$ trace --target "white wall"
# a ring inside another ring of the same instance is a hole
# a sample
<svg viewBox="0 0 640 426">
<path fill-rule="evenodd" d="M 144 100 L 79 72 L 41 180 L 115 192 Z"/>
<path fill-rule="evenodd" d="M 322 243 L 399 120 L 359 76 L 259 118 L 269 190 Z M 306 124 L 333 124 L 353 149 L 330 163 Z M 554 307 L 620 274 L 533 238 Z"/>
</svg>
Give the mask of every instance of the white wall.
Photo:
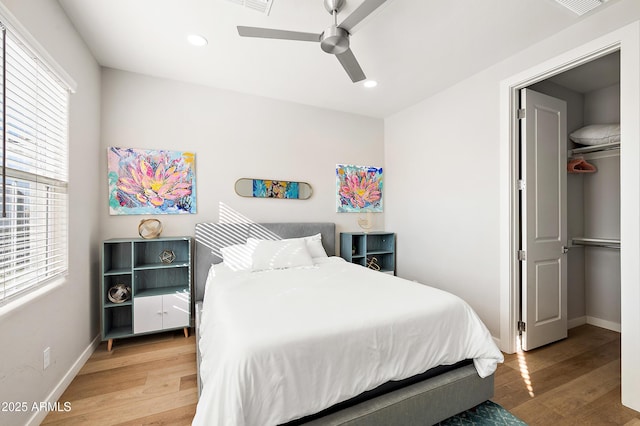
<svg viewBox="0 0 640 426">
<path fill-rule="evenodd" d="M 543 71 L 542 66 L 557 56 L 640 19 L 640 2 L 633 0 L 621 0 L 559 33 L 480 73 L 420 103 L 385 120 L 385 159 L 387 175 L 386 229 L 398 232 L 398 271 L 400 275 L 443 288 L 461 296 L 469 302 L 485 322 L 493 335 L 502 337 L 501 296 L 504 268 L 510 263 L 503 259 L 505 231 L 508 227 L 509 213 L 505 206 L 502 189 L 508 170 L 502 170 L 501 142 L 505 132 L 499 125 L 509 120 L 501 116 L 501 83 L 534 67 Z M 629 360 L 637 358 L 640 347 L 636 342 L 640 339 L 640 315 L 636 315 L 639 301 L 637 258 L 632 260 L 638 253 L 637 174 L 632 170 L 626 183 L 629 194 L 635 185 L 635 195 L 624 202 L 635 220 L 623 213 L 623 223 L 630 234 L 625 246 L 630 257 L 623 265 L 623 292 L 628 294 L 627 300 L 623 300 L 623 402 L 636 409 L 640 409 L 640 369 Z M 637 80 L 627 73 L 623 89 L 631 109 L 626 109 L 631 121 L 627 123 L 630 139 L 625 141 L 630 156 L 637 155 L 637 127 L 632 119 L 637 105 Z M 623 49 L 623 65 L 637 67 L 636 52 L 629 51 L 627 59 Z M 638 41 L 627 38 L 629 47 Z"/>
<path fill-rule="evenodd" d="M 502 80 L 596 37 L 640 17 L 640 2 L 622 1 L 575 26 L 430 98 L 385 120 L 385 159 L 387 171 L 386 229 L 398 232 L 398 270 L 400 275 L 440 287 L 464 297 L 478 312 L 494 336 L 500 336 L 498 300 L 499 296 L 499 175 L 499 85 Z"/>
<path fill-rule="evenodd" d="M 335 212 L 335 166 L 339 163 L 384 166 L 383 121 L 376 119 L 317 108 L 110 69 L 103 69 L 103 78 L 101 175 L 105 177 L 100 186 L 100 212 L 103 238 L 137 236 L 137 225 L 143 216 L 109 216 L 107 200 L 106 153 L 109 146 L 193 151 L 196 155 L 197 215 L 155 215 L 164 225 L 163 236 L 193 235 L 194 223 L 219 220 L 220 203 L 255 221 L 271 222 L 286 221 L 327 221 L 336 223 L 339 231 L 357 230 L 357 215 Z M 234 182 L 242 177 L 288 180 L 308 182 L 314 190 L 310 200 L 256 199 L 239 197 L 234 191 Z M 376 228 L 384 227 L 383 213 L 376 215 Z"/>
<path fill-rule="evenodd" d="M 397 265 L 398 275 L 447 290 L 466 299 L 479 314 L 494 336 L 499 336 L 498 219 L 499 195 L 497 94 L 497 84 L 474 77 L 385 120 L 385 157 L 387 169 L 387 185 L 386 228 L 398 233 L 397 248 Z"/>
<path fill-rule="evenodd" d="M 99 255 L 98 186 L 101 182 L 96 165 L 99 161 L 99 129 L 100 69 L 87 48 L 55 1 L 26 0 L 2 0 L 3 4 L 77 83 L 77 92 L 71 96 L 69 137 L 70 141 L 69 199 L 70 213 L 69 248 L 69 274 L 60 285 L 38 296 L 25 305 L 8 304 L 0 309 L 0 401 L 23 401 L 28 402 L 55 401 L 74 374 L 72 370 L 82 365 L 73 365 L 90 351 L 92 342 L 98 333 L 97 278 Z M 33 415 L 36 422 L 47 413 L 28 412 L 24 413 L 0 412 L 0 424 L 7 425 L 25 424 Z M 43 372 L 43 351 L 45 347 L 51 347 L 51 366 Z"/>
</svg>

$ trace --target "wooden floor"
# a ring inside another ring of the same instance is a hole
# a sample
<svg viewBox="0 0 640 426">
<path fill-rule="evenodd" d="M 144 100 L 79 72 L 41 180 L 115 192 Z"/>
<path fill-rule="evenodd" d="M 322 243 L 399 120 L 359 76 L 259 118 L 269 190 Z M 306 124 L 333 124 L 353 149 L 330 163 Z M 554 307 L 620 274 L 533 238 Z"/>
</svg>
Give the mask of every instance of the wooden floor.
<svg viewBox="0 0 640 426">
<path fill-rule="evenodd" d="M 180 331 L 115 341 L 113 352 L 107 352 L 105 343 L 101 344 L 60 399 L 60 403 L 71 402 L 70 412 L 51 412 L 42 424 L 56 425 L 189 425 L 194 415 L 197 399 L 194 337 L 185 338 Z M 620 334 L 592 326 L 586 325 L 570 330 L 568 339 L 521 355 L 506 355 L 504 364 L 500 365 L 496 373 L 496 390 L 494 400 L 530 425 L 617 425 L 640 426 L 640 413 L 620 405 Z"/>
<path fill-rule="evenodd" d="M 620 362 L 620 334 L 615 332 L 589 325 L 584 325 L 570 330 L 568 339 L 531 351 L 505 356 L 505 363 L 499 366 L 495 378 L 495 394 L 493 401 L 501 405 L 530 425 L 615 425 L 640 426 L 640 413 L 625 407 L 620 402 L 621 387 Z"/>
<path fill-rule="evenodd" d="M 55 425 L 190 425 L 194 415 L 197 399 L 195 336 L 185 338 L 182 329 L 178 331 L 131 338 L 114 341 L 113 350 L 107 353 L 106 342 L 102 342 L 58 401 L 62 403 L 71 402 L 71 410 L 67 412 L 51 412 L 42 424 Z"/>
</svg>

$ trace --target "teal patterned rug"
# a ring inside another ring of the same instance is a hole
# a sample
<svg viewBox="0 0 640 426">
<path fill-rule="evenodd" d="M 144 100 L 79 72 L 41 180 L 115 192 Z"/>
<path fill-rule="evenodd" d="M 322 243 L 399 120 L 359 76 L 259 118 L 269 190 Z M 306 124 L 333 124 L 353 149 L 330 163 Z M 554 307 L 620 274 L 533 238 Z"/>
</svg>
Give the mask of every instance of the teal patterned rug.
<svg viewBox="0 0 640 426">
<path fill-rule="evenodd" d="M 463 425 L 486 426 L 526 426 L 526 423 L 516 417 L 508 411 L 499 405 L 491 401 L 486 401 L 478 406 L 438 423 L 438 426 L 452 426 Z"/>
</svg>

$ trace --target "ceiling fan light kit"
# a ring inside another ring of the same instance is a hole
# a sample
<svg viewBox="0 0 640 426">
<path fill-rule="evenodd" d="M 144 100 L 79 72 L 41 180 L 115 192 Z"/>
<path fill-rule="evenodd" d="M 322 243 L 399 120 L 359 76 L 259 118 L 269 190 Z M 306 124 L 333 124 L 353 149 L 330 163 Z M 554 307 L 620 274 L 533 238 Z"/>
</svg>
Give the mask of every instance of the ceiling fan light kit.
<svg viewBox="0 0 640 426">
<path fill-rule="evenodd" d="M 320 47 L 324 52 L 335 55 L 351 79 L 354 83 L 367 79 L 363 71 L 350 48 L 350 31 L 387 0 L 366 0 L 339 25 L 337 21 L 338 13 L 344 6 L 346 0 L 324 0 L 325 9 L 333 16 L 333 24 L 320 34 L 264 28 L 237 26 L 239 36 L 248 37 L 282 39 L 300 41 L 320 42 Z"/>
</svg>

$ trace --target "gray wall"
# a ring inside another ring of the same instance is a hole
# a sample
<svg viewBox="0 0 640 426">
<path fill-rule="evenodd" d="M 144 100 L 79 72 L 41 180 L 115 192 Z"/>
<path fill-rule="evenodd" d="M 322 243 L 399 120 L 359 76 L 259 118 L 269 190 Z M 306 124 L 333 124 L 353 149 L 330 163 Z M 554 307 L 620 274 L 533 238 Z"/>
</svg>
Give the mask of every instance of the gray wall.
<svg viewBox="0 0 640 426">
<path fill-rule="evenodd" d="M 584 235 L 590 237 L 620 239 L 620 156 L 614 156 L 588 160 L 598 168 L 598 172 L 583 176 L 584 184 Z M 589 322 L 620 330 L 621 316 L 621 303 L 620 250 L 590 247 L 584 248 L 585 260 L 586 317 Z M 620 123 L 620 85 L 618 84 L 585 94 L 585 106 L 584 110 L 585 124 Z M 624 153 L 624 141 L 622 141 L 620 153 Z"/>
<path fill-rule="evenodd" d="M 24 401 L 30 403 L 50 400 L 55 401 L 80 365 L 76 362 L 92 352 L 92 343 L 98 334 L 97 281 L 100 236 L 98 223 L 99 187 L 105 181 L 100 178 L 98 165 L 102 158 L 99 154 L 100 69 L 87 47 L 77 34 L 56 1 L 28 0 L 2 0 L 4 5 L 58 63 L 77 83 L 77 92 L 71 96 L 69 138 L 70 147 L 69 188 L 70 221 L 69 234 L 69 272 L 61 284 L 48 289 L 26 303 L 11 303 L 0 308 L 0 401 Z M 29 411 L 25 413 L 0 412 L 0 424 L 8 425 L 26 424 L 33 415 L 35 423 L 46 414 Z M 43 351 L 47 346 L 51 351 L 51 366 L 43 371 Z"/>
</svg>

